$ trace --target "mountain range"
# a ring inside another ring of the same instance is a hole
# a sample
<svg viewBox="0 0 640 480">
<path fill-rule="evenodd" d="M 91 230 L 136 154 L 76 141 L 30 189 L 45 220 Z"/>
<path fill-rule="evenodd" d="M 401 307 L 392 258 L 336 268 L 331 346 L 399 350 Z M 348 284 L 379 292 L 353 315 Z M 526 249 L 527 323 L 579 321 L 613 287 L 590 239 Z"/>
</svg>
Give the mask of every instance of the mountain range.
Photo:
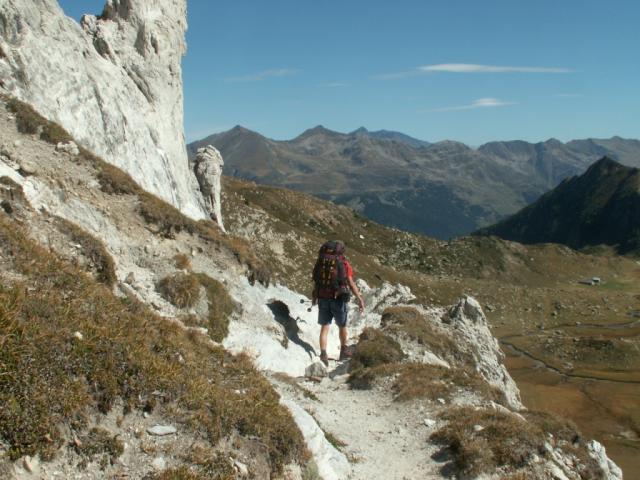
<svg viewBox="0 0 640 480">
<path fill-rule="evenodd" d="M 619 253 L 640 252 L 640 170 L 624 166 L 606 157 L 595 163 L 582 175 L 565 180 L 561 184 L 521 211 L 493 226 L 480 230 L 479 234 L 497 236 L 522 243 L 561 243 L 577 249 L 588 246 L 607 245 L 615 247 Z"/>
<path fill-rule="evenodd" d="M 210 143 L 219 149 L 225 160 L 224 174 L 266 184 L 291 188 L 345 205 L 382 224 L 443 239 L 463 235 L 492 224 L 520 210 L 567 178 L 582 173 L 597 159 L 607 156 L 629 166 L 640 166 L 640 141 L 620 138 L 576 140 L 566 143 L 553 139 L 534 144 L 522 141 L 490 142 L 475 149 L 453 140 L 430 143 L 396 132 L 381 130 L 374 133 L 362 128 L 349 133 L 336 132 L 320 126 L 307 130 L 293 140 L 279 141 L 270 139 L 237 125 L 231 130 L 210 136 L 187 146 L 191 159 L 199 147 Z"/>
</svg>

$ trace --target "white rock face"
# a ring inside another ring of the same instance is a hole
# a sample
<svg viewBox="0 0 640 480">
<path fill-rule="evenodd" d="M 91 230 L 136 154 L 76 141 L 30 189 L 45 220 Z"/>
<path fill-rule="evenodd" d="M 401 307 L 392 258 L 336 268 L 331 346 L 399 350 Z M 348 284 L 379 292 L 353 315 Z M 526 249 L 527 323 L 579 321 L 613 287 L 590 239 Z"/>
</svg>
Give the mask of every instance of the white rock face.
<svg viewBox="0 0 640 480">
<path fill-rule="evenodd" d="M 323 480 L 342 480 L 347 478 L 351 469 L 349 463 L 344 454 L 340 452 L 328 442 L 322 430 L 311 416 L 295 402 L 285 400 L 281 402 L 289 409 L 301 432 L 318 468 L 318 472 Z"/>
<path fill-rule="evenodd" d="M 220 152 L 214 147 L 209 145 L 205 147 L 198 149 L 194 164 L 194 171 L 202 194 L 204 198 L 205 207 L 214 221 L 215 220 L 224 232 L 224 227 L 222 219 L 220 194 L 221 196 L 221 183 L 222 169 L 224 162 Z"/>
<path fill-rule="evenodd" d="M 623 472 L 612 460 L 607 457 L 605 447 L 597 441 L 591 440 L 587 446 L 589 454 L 592 458 L 596 460 L 604 473 L 606 480 L 623 480 Z"/>
<path fill-rule="evenodd" d="M 186 49 L 184 35 L 186 28 L 186 0 L 158 0 L 151 2 L 128 0 L 108 0 L 102 17 L 84 16 L 81 26 L 65 15 L 55 0 L 3 0 L 0 4 L 0 86 L 11 94 L 35 107 L 41 114 L 65 127 L 80 143 L 127 172 L 144 188 L 179 208 L 182 212 L 196 219 L 205 218 L 206 214 L 195 178 L 189 168 L 183 132 L 183 104 L 181 59 Z"/>
<path fill-rule="evenodd" d="M 488 326 L 486 318 L 479 303 L 474 298 L 467 296 L 460 299 L 457 305 L 453 306 L 445 318 L 446 322 L 453 327 L 453 333 L 459 347 L 472 355 L 475 361 L 477 371 L 481 374 L 488 383 L 499 388 L 504 392 L 509 406 L 514 409 L 519 409 L 523 408 L 517 386 L 502 363 L 504 355 L 500 348 L 497 340 L 492 334 Z"/>
</svg>

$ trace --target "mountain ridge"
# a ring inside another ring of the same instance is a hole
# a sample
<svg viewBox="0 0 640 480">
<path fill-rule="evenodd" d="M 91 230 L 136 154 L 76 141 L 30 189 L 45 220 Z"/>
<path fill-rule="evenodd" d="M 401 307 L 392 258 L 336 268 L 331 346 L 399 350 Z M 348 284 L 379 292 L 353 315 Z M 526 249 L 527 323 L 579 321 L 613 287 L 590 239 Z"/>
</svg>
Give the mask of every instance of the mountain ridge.
<svg viewBox="0 0 640 480">
<path fill-rule="evenodd" d="M 273 140 L 241 127 L 210 136 L 188 145 L 189 155 L 193 156 L 198 148 L 210 143 L 220 150 L 225 160 L 225 174 L 265 184 L 295 189 L 351 207 L 368 217 L 389 226 L 444 239 L 466 234 L 499 221 L 529 204 L 561 182 L 565 178 L 581 173 L 594 161 L 606 155 L 634 166 L 640 166 L 640 141 L 619 138 L 575 140 L 565 143 L 552 139 L 534 144 L 523 141 L 489 142 L 475 149 L 459 142 L 448 140 L 415 146 L 416 139 L 399 137 L 395 131 L 390 139 L 385 131 L 371 132 L 363 127 L 349 133 L 337 132 L 318 125 L 289 140 Z"/>
<path fill-rule="evenodd" d="M 583 248 L 588 246 L 607 245 L 614 247 L 622 254 L 640 251 L 640 174 L 640 169 L 627 167 L 605 156 L 590 166 L 584 174 L 566 179 L 555 188 L 527 207 L 499 223 L 475 233 L 482 235 L 495 235 L 505 239 L 527 244 L 549 242 L 565 244 L 573 248 Z"/>
</svg>

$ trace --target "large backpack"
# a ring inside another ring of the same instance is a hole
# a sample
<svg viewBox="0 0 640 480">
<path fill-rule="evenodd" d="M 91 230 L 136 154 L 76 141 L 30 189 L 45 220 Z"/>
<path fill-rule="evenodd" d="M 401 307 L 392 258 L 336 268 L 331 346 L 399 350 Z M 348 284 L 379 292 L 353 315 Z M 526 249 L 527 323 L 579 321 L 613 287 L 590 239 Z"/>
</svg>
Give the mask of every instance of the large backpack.
<svg viewBox="0 0 640 480">
<path fill-rule="evenodd" d="M 316 294 L 317 298 L 328 299 L 334 299 L 348 297 L 350 292 L 348 287 L 344 253 L 345 249 L 344 244 L 339 241 L 328 241 L 320 248 L 318 256 L 313 272 L 313 279 L 315 284 Z"/>
</svg>

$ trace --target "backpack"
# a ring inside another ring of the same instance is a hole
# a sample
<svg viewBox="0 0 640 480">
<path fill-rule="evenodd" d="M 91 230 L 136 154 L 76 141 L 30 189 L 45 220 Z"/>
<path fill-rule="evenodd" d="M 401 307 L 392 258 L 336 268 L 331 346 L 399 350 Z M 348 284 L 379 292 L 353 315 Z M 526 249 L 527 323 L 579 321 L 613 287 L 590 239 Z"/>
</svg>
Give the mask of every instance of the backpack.
<svg viewBox="0 0 640 480">
<path fill-rule="evenodd" d="M 320 248 L 315 266 L 313 272 L 313 278 L 315 286 L 315 290 L 317 298 L 328 299 L 333 299 L 342 298 L 348 300 L 350 295 L 350 291 L 348 286 L 345 263 L 346 259 L 344 255 L 345 248 L 343 243 L 339 241 L 328 241 Z"/>
</svg>

